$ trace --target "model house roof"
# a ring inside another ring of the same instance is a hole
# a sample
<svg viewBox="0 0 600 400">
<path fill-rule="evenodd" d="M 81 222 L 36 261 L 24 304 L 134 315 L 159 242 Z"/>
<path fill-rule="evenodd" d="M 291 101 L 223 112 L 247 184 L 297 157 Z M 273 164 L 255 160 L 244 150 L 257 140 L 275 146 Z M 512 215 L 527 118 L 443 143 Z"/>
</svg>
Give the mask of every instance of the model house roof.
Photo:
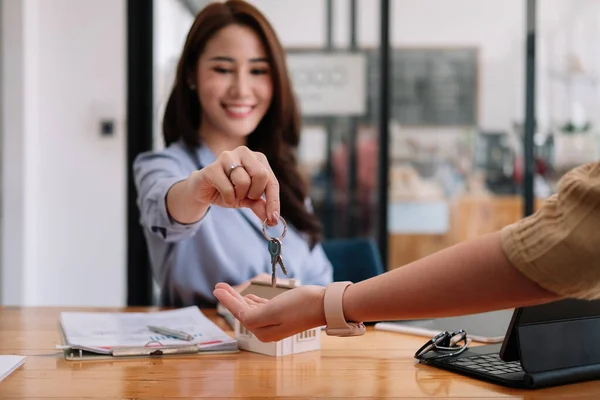
<svg viewBox="0 0 600 400">
<path fill-rule="evenodd" d="M 297 281 L 293 279 L 278 279 L 277 282 L 276 287 L 272 287 L 271 282 L 257 281 L 252 281 L 250 285 L 241 292 L 242 296 L 249 294 L 253 294 L 260 297 L 267 299 L 271 299 L 277 295 L 294 288 L 298 285 Z"/>
</svg>

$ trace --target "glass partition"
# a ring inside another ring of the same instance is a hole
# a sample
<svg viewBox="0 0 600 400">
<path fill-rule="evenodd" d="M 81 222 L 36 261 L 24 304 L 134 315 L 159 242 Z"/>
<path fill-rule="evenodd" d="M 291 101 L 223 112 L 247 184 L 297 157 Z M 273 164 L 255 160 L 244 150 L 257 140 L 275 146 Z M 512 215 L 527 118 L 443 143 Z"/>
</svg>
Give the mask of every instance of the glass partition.
<svg viewBox="0 0 600 400">
<path fill-rule="evenodd" d="M 535 137 L 536 151 L 536 160 L 539 170 L 536 176 L 536 195 L 542 198 L 556 189 L 556 183 L 565 172 L 576 166 L 600 159 L 600 118 L 598 112 L 600 105 L 600 89 L 598 79 L 600 71 L 600 53 L 597 49 L 597 39 L 600 35 L 600 3 L 593 0 L 578 0 L 570 1 L 553 0 L 538 2 L 538 12 L 537 41 L 539 49 L 537 59 L 537 78 L 539 86 L 538 95 L 537 117 L 539 122 Z"/>
<path fill-rule="evenodd" d="M 525 36 L 525 6 L 523 1 L 484 2 L 465 0 L 392 0 L 392 80 L 393 84 L 390 155 L 389 214 L 388 218 L 389 244 L 388 269 L 397 268 L 461 241 L 494 231 L 519 219 L 523 213 L 522 190 L 523 175 L 521 166 L 523 153 L 521 130 L 524 118 Z"/>
<path fill-rule="evenodd" d="M 302 110 L 303 131 L 297 157 L 309 185 L 313 207 L 323 224 L 325 239 L 365 236 L 377 238 L 380 207 L 387 207 L 388 269 L 396 268 L 464 240 L 501 228 L 523 217 L 526 32 L 526 0 L 484 2 L 477 0 L 390 0 L 391 94 L 390 141 L 380 144 L 380 39 L 381 35 L 380 2 L 372 0 L 252 0 L 273 25 L 287 52 L 288 65 Z M 596 111 L 599 102 L 598 75 L 600 53 L 595 48 L 595 38 L 599 37 L 600 2 L 593 0 L 546 0 L 537 2 L 536 23 L 535 97 L 536 119 L 534 139 L 535 171 L 533 181 L 536 207 L 555 191 L 558 179 L 570 168 L 598 158 L 600 139 Z M 201 1 L 155 0 L 155 69 L 156 147 L 162 146 L 159 123 L 183 41 Z M 387 199 L 378 200 L 380 149 L 383 145 L 389 152 Z"/>
</svg>

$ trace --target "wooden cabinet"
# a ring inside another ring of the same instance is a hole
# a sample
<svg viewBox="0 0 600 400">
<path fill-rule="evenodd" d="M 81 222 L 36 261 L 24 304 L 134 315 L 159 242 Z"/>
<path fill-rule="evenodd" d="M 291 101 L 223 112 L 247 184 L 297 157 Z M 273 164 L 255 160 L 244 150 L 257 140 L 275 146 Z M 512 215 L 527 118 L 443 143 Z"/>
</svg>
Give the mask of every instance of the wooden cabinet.
<svg viewBox="0 0 600 400">
<path fill-rule="evenodd" d="M 448 232 L 440 235 L 420 234 L 390 234 L 388 249 L 388 269 L 400 267 L 440 250 L 465 240 L 471 239 L 480 235 L 498 230 L 505 226 L 515 222 L 523 217 L 523 202 L 521 196 L 477 196 L 475 197 L 462 197 L 449 203 L 450 223 Z M 540 206 L 543 200 L 537 200 L 536 207 Z"/>
</svg>

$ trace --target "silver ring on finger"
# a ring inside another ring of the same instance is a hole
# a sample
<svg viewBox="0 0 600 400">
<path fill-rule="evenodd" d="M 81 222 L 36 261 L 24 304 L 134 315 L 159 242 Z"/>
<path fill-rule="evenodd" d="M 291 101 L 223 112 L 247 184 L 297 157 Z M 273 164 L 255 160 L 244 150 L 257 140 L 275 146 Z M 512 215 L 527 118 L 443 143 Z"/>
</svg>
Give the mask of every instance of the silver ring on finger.
<svg viewBox="0 0 600 400">
<path fill-rule="evenodd" d="M 229 168 L 227 172 L 227 176 L 230 181 L 231 179 L 231 175 L 234 170 L 239 167 L 244 168 L 242 164 L 236 163 L 232 163 L 229 167 Z"/>
</svg>

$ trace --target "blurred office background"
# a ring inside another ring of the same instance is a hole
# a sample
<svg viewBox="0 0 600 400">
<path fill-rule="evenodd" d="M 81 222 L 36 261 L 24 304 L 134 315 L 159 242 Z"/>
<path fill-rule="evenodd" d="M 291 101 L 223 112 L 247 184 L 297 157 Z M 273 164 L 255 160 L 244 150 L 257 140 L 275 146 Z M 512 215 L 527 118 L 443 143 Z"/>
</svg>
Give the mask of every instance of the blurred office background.
<svg viewBox="0 0 600 400">
<path fill-rule="evenodd" d="M 557 181 L 569 168 L 598 158 L 600 135 L 598 127 L 600 52 L 594 47 L 600 32 L 600 3 L 596 0 L 387 0 L 252 0 L 270 20 L 288 52 L 288 63 L 303 110 L 304 128 L 299 154 L 303 172 L 311 184 L 311 196 L 324 228 L 325 240 L 370 237 L 377 241 L 386 269 L 396 268 L 458 242 L 503 227 L 528 214 L 525 199 L 536 207 L 555 191 Z M 140 150 L 162 147 L 160 121 L 184 39 L 196 12 L 208 2 L 200 0 L 0 0 L 0 123 L 2 154 L 0 305 L 88 305 L 115 306 L 145 303 L 152 291 L 143 239 L 139 230 L 130 179 L 130 160 Z M 531 148 L 523 146 L 529 136 Z"/>
</svg>

